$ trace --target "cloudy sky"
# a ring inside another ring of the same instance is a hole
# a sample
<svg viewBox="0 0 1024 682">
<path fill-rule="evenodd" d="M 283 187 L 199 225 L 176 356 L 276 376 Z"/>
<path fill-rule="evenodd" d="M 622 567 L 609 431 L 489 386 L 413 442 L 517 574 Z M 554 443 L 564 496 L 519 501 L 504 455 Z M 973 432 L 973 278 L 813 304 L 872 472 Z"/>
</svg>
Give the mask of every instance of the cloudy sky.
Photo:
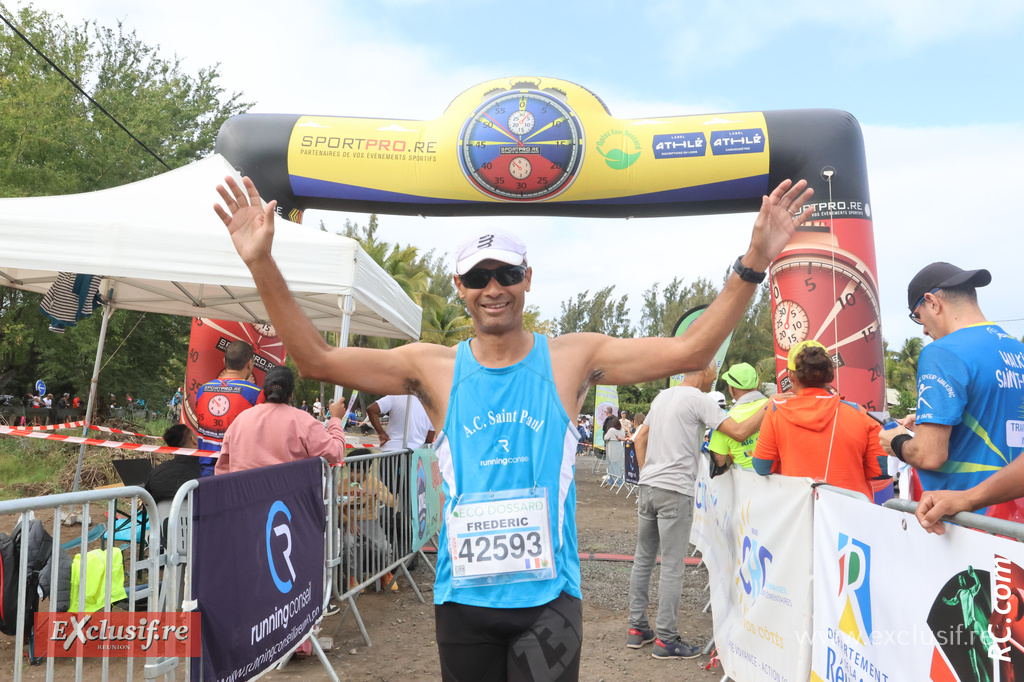
<svg viewBox="0 0 1024 682">
<path fill-rule="evenodd" d="M 515 75 L 551 76 L 579 83 L 599 95 L 617 118 L 832 107 L 849 111 L 860 121 L 865 136 L 881 293 L 883 334 L 893 347 L 920 330 L 906 316 L 906 284 L 915 271 L 936 259 L 992 270 L 993 284 L 979 296 L 984 312 L 1016 336 L 1024 335 L 1024 307 L 1019 302 L 1022 212 L 1024 141 L 1024 97 L 1021 86 L 1024 3 L 1014 0 L 967 3 L 944 0 L 864 0 L 855 4 L 791 0 L 769 3 L 754 0 L 645 2 L 614 0 L 483 3 L 466 0 L 248 1 L 244 3 L 184 0 L 173 3 L 113 0 L 40 0 L 35 6 L 61 13 L 72 24 L 91 19 L 109 27 L 120 23 L 168 57 L 178 55 L 191 72 L 219 62 L 223 86 L 257 103 L 252 111 L 434 120 L 465 89 L 486 80 Z M 521 233 L 529 246 L 535 285 L 528 301 L 540 306 L 544 317 L 557 317 L 562 299 L 612 284 L 632 302 L 637 321 L 642 292 L 656 281 L 705 276 L 717 281 L 748 242 L 753 215 L 623 220 L 544 218 L 415 218 L 380 216 L 383 238 L 448 253 L 485 222 Z M 306 224 L 342 225 L 347 217 L 365 223 L 364 215 L 308 212 Z"/>
</svg>

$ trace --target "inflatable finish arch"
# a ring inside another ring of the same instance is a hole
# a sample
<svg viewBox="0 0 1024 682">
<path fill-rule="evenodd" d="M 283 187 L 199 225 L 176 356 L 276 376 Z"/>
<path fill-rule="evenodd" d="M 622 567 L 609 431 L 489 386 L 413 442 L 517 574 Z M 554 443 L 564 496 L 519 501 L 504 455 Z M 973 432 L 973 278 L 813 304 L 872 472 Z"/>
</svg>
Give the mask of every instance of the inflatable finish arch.
<svg viewBox="0 0 1024 682">
<path fill-rule="evenodd" d="M 595 94 L 575 84 L 553 78 L 515 77 L 484 82 L 459 95 L 439 119 L 428 121 L 294 115 L 240 115 L 227 120 L 219 133 L 216 150 L 252 179 L 264 197 L 277 199 L 280 213 L 297 222 L 306 208 L 416 215 L 523 215 L 625 217 L 689 215 L 758 211 L 761 197 L 785 178 L 805 178 L 815 190 L 815 215 L 770 268 L 777 369 L 782 390 L 789 387 L 785 358 L 790 346 L 806 338 L 818 339 L 830 349 L 838 368 L 836 384 L 841 393 L 871 410 L 884 410 L 884 368 L 873 235 L 863 140 L 858 122 L 849 113 L 833 110 L 794 110 L 617 119 Z"/>
</svg>

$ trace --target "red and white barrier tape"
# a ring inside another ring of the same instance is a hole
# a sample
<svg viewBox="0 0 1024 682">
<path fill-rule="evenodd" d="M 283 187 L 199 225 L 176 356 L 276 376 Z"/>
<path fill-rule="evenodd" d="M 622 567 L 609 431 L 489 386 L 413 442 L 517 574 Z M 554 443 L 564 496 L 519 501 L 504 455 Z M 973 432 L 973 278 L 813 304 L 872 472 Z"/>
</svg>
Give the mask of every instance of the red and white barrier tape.
<svg viewBox="0 0 1024 682">
<path fill-rule="evenodd" d="M 45 433 L 23 429 L 8 427 L 0 427 L 0 435 L 8 435 L 18 437 L 53 440 L 71 443 L 90 445 L 109 448 L 168 454 L 194 455 L 215 458 L 219 457 L 219 452 L 200 450 L 196 449 L 121 442 Z"/>
<path fill-rule="evenodd" d="M 46 431 L 68 429 L 81 427 L 85 425 L 85 421 L 77 421 L 75 422 L 70 422 L 56 425 L 34 426 L 27 426 L 19 427 L 19 430 L 26 431 Z"/>
<path fill-rule="evenodd" d="M 61 430 L 81 427 L 85 425 L 85 421 L 75 421 L 56 425 L 36 426 L 29 426 L 19 427 L 19 430 L 26 431 L 46 431 Z M 88 429 L 104 432 L 121 434 L 144 438 L 149 438 L 158 440 L 162 437 L 143 434 L 135 432 L 94 425 L 89 425 Z"/>
<path fill-rule="evenodd" d="M 88 429 L 97 430 L 103 432 L 122 434 L 144 438 L 159 439 L 163 437 L 143 434 L 129 431 L 94 425 L 90 425 Z"/>
<path fill-rule="evenodd" d="M 86 438 L 56 434 L 49 434 L 31 429 L 0 426 L 0 435 L 4 435 L 61 441 L 71 443 L 91 445 L 115 449 L 121 449 L 168 454 L 194 455 L 215 458 L 219 457 L 219 451 L 210 451 L 188 448 L 177 448 L 166 446 L 161 446 Z M 363 446 L 347 444 L 345 448 L 350 449 Z M 111 430 L 116 433 L 131 433 L 129 432 Z M 102 430 L 110 430 L 103 427 L 93 427 Z"/>
</svg>

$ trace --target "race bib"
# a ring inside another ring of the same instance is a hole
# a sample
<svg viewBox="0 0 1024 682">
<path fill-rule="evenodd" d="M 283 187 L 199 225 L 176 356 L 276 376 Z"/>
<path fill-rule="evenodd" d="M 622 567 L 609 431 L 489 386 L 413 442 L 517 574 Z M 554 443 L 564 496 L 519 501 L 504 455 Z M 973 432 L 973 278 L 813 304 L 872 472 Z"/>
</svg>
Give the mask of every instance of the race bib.
<svg viewBox="0 0 1024 682">
<path fill-rule="evenodd" d="M 1019 448 L 1024 447 L 1024 421 L 1016 420 L 1008 420 L 1006 423 L 1006 433 L 1007 445 L 1010 447 Z"/>
<path fill-rule="evenodd" d="M 452 564 L 452 584 L 455 588 L 552 579 L 555 573 L 546 487 L 488 493 L 466 494 L 459 498 L 447 521 L 449 548 Z"/>
</svg>

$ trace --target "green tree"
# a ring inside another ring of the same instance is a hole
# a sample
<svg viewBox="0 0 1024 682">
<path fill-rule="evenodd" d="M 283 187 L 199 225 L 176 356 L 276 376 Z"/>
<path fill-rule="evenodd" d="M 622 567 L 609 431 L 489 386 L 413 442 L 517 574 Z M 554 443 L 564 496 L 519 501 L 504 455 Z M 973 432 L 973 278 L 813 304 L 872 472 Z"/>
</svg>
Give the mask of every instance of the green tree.
<svg viewBox="0 0 1024 682">
<path fill-rule="evenodd" d="M 420 341 L 448 346 L 452 346 L 463 340 L 472 337 L 472 322 L 461 307 L 445 302 L 438 304 L 432 303 L 424 307 L 423 329 L 421 333 Z"/>
<path fill-rule="evenodd" d="M 614 285 L 600 290 L 591 298 L 589 290 L 582 293 L 561 303 L 561 315 L 554 325 L 558 335 L 579 332 L 594 332 L 622 338 L 631 338 L 634 333 L 629 321 L 629 312 L 627 307 L 628 295 L 624 295 L 618 299 L 613 298 Z"/>
<path fill-rule="evenodd" d="M 531 332 L 537 332 L 552 338 L 555 334 L 555 322 L 550 320 L 545 320 L 541 318 L 541 312 L 539 307 L 535 305 L 527 305 L 524 309 L 524 314 L 523 325 L 525 330 Z"/>
<path fill-rule="evenodd" d="M 718 294 L 718 288 L 707 278 L 699 278 L 689 285 L 684 285 L 684 281 L 675 277 L 662 291 L 658 282 L 654 283 L 644 294 L 639 329 L 642 336 L 671 336 L 677 323 L 686 312 L 700 305 L 710 304 Z"/>
<path fill-rule="evenodd" d="M 772 324 L 771 300 L 769 286 L 767 281 L 756 290 L 751 303 L 735 328 L 722 368 L 727 369 L 736 363 L 747 362 L 758 371 L 758 377 L 761 383 L 776 381 L 775 351 Z M 719 390 L 724 390 L 725 382 L 719 381 Z"/>
<path fill-rule="evenodd" d="M 899 402 L 895 405 L 889 406 L 890 416 L 895 419 L 900 419 L 908 415 L 911 410 L 917 407 L 917 397 L 916 392 L 902 389 L 899 393 Z"/>
<path fill-rule="evenodd" d="M 37 336 L 42 337 L 47 326 L 43 317 L 39 312 L 38 306 L 42 299 L 42 295 L 0 286 L 0 394 L 12 394 L 19 398 L 27 392 L 36 379 L 35 368 L 34 340 Z"/>
<path fill-rule="evenodd" d="M 910 337 L 905 340 L 903 345 L 899 352 L 898 357 L 899 361 L 907 366 L 912 372 L 916 380 L 919 356 L 923 347 L 923 339 L 920 337 Z"/>
<path fill-rule="evenodd" d="M 135 399 L 143 399 L 151 409 L 161 409 L 183 380 L 192 318 L 120 310 L 111 313 L 98 385 L 98 395 L 102 398 L 114 392 L 120 405 L 125 405 L 125 393 L 131 393 Z M 37 345 L 38 358 L 36 372 L 48 383 L 48 389 L 56 395 L 64 391 L 86 398 L 90 385 L 102 314 L 96 313 L 62 335 L 50 334 Z"/>
<path fill-rule="evenodd" d="M 173 169 L 199 159 L 211 152 L 220 126 L 230 116 L 250 108 L 237 93 L 225 96 L 216 67 L 204 68 L 193 74 L 184 71 L 181 58 L 166 59 L 131 33 L 90 23 L 70 28 L 60 16 L 27 5 L 19 9 L 13 21 L 27 37 L 78 83 L 87 86 L 92 97 Z M 0 162 L 0 196 L 11 197 L 78 193 L 118 186 L 163 172 L 166 168 L 106 116 L 11 31 L 0 33 Z M 6 17 L 12 15 L 5 6 L 0 5 Z"/>
<path fill-rule="evenodd" d="M 14 13 L 0 3 L 0 10 L 45 54 L 173 169 L 211 153 L 219 127 L 228 117 L 249 109 L 238 94 L 225 95 L 216 67 L 186 73 L 180 59 L 165 59 L 131 33 L 89 22 L 77 27 L 69 26 L 61 16 L 25 4 Z M 100 111 L 12 31 L 0 30 L 0 197 L 22 197 L 94 191 L 145 179 L 167 169 Z M 54 393 L 65 390 L 86 396 L 98 337 L 99 313 L 61 336 L 47 332 L 47 321 L 37 309 L 42 296 L 4 288 L 0 294 L 0 377 L 6 377 L 12 393 L 21 393 L 37 378 L 44 378 Z M 187 328 L 190 320 L 118 311 L 111 316 L 107 354 L 141 318 L 137 328 L 100 377 L 103 391 L 153 400 L 160 391 L 183 380 L 183 365 L 175 366 L 175 357 L 183 363 L 187 348 L 187 330 L 182 344 L 181 327 Z"/>
<path fill-rule="evenodd" d="M 885 366 L 886 386 L 901 391 L 910 390 L 916 382 L 916 373 L 906 364 L 900 361 L 897 355 L 890 354 L 885 356 Z"/>
<path fill-rule="evenodd" d="M 421 255 L 417 246 L 393 244 L 383 239 L 378 232 L 380 226 L 376 214 L 371 214 L 366 226 L 347 220 L 342 235 L 357 240 L 366 253 L 386 271 L 423 310 L 420 341 L 451 346 L 471 336 L 472 324 L 456 292 L 444 255 L 437 256 L 433 250 Z M 356 337 L 354 345 L 383 348 L 398 345 L 402 342 Z"/>
</svg>

